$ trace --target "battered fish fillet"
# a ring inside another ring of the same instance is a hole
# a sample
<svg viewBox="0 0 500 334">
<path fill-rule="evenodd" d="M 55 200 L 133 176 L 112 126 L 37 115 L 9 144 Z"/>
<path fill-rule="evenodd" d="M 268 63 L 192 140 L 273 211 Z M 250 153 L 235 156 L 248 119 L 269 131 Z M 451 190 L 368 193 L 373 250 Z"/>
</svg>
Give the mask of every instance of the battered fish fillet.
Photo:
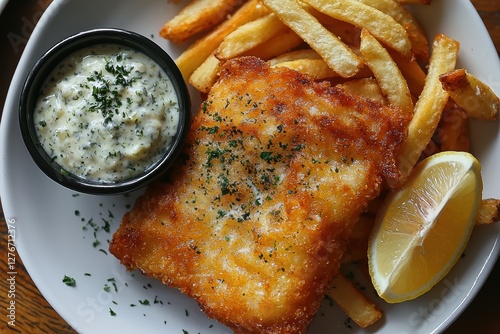
<svg viewBox="0 0 500 334">
<path fill-rule="evenodd" d="M 399 183 L 400 175 L 395 166 L 395 152 L 406 135 L 407 120 L 397 108 L 391 108 L 350 96 L 326 83 L 317 83 L 294 71 L 283 68 L 272 69 L 256 58 L 247 57 L 228 61 L 215 85 L 193 122 L 183 156 L 171 170 L 168 180 L 152 185 L 125 216 L 110 245 L 110 251 L 129 269 L 137 269 L 194 298 L 208 315 L 231 328 L 236 333 L 304 333 L 316 313 L 332 278 L 336 274 L 352 228 L 368 202 L 379 194 L 384 180 L 390 185 Z"/>
</svg>

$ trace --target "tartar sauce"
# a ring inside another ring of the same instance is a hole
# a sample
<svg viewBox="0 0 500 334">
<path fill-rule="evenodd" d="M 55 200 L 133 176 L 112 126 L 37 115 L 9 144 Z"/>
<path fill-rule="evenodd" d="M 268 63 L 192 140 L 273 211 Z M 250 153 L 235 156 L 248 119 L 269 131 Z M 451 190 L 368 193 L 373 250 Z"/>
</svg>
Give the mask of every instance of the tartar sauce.
<svg viewBox="0 0 500 334">
<path fill-rule="evenodd" d="M 179 112 L 178 99 L 170 79 L 159 65 L 143 53 L 117 45 L 98 45 L 75 52 L 64 59 L 48 78 L 43 87 L 33 115 L 39 140 L 45 151 L 66 171 L 89 180 L 108 183 L 129 179 L 143 172 L 163 154 L 173 139 L 179 123 Z"/>
</svg>

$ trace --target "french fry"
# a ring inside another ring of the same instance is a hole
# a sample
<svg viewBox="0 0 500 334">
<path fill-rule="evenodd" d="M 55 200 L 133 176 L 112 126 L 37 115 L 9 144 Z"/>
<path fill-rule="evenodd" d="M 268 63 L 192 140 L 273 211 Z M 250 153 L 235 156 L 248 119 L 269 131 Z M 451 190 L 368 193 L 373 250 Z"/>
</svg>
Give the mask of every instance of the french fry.
<svg viewBox="0 0 500 334">
<path fill-rule="evenodd" d="M 322 59 L 321 57 L 315 50 L 311 49 L 302 49 L 293 51 L 285 53 L 284 53 L 268 61 L 269 65 L 271 66 L 275 66 L 279 64 L 279 63 L 288 62 L 304 59 Z"/>
<path fill-rule="evenodd" d="M 350 46 L 359 47 L 359 37 L 361 29 L 349 23 L 344 21 L 338 20 L 326 14 L 321 12 L 310 6 L 302 3 L 303 7 L 319 21 L 325 27 L 342 41 Z"/>
<path fill-rule="evenodd" d="M 303 40 L 291 30 L 287 28 L 285 32 L 277 35 L 267 41 L 244 53 L 240 56 L 254 56 L 266 60 L 285 53 L 297 46 L 301 44 Z M 218 74 L 223 64 L 223 60 L 218 59 L 214 53 L 213 53 L 194 71 L 189 79 L 189 82 L 202 93 L 208 93 L 208 92 L 218 78 Z"/>
<path fill-rule="evenodd" d="M 394 0 L 397 2 L 401 4 L 415 4 L 430 5 L 432 1 L 433 0 Z"/>
<path fill-rule="evenodd" d="M 444 108 L 448 100 L 448 94 L 443 89 L 439 79 L 440 75 L 449 71 L 455 67 L 458 55 L 459 47 L 458 42 L 442 34 L 438 34 L 434 39 L 433 48 L 429 64 L 429 68 L 424 88 L 414 108 L 414 115 L 409 125 L 407 138 L 402 144 L 398 164 L 398 168 L 404 175 L 408 175 L 418 161 L 420 156 L 430 141 L 439 123 Z"/>
<path fill-rule="evenodd" d="M 365 328 L 376 322 L 377 320 L 381 318 L 382 314 L 381 310 L 372 302 L 367 299 L 363 294 L 359 292 L 347 278 L 340 274 L 339 274 L 334 278 L 332 288 L 328 291 L 327 295 L 339 305 L 353 321 L 361 327 Z"/>
<path fill-rule="evenodd" d="M 486 120 L 496 120 L 500 107 L 500 100 L 489 86 L 468 72 L 464 69 L 458 69 L 442 74 L 439 78 L 443 88 L 457 104 L 463 108 L 471 117 Z"/>
<path fill-rule="evenodd" d="M 222 67 L 223 62 L 217 58 L 212 54 L 195 70 L 189 79 L 189 82 L 198 90 L 203 93 L 208 93 L 211 88 L 216 81 L 218 77 L 219 72 Z"/>
<path fill-rule="evenodd" d="M 384 97 L 376 80 L 377 79 L 367 77 L 367 78 L 356 79 L 347 81 L 343 83 L 335 85 L 340 88 L 341 88 L 350 94 L 358 96 L 362 98 L 370 99 L 381 103 L 386 104 L 387 102 Z"/>
<path fill-rule="evenodd" d="M 388 46 L 408 58 L 412 58 L 412 46 L 406 31 L 402 25 L 397 22 L 390 16 L 374 8 L 364 4 L 356 0 L 302 0 L 307 4 L 315 8 L 315 9 L 336 19 L 350 23 L 360 28 L 365 28 L 374 36 Z"/>
<path fill-rule="evenodd" d="M 361 36 L 360 52 L 362 54 L 366 64 L 371 70 L 376 78 L 382 92 L 390 104 L 400 107 L 406 113 L 410 115 L 413 114 L 413 103 L 407 83 L 400 71 L 397 65 L 392 59 L 388 52 L 367 30 L 363 29 Z"/>
<path fill-rule="evenodd" d="M 331 18 L 330 22 L 324 24 L 327 29 L 335 35 L 342 41 L 348 45 L 354 48 L 359 48 L 360 36 L 361 29 L 349 23 L 337 20 Z"/>
<path fill-rule="evenodd" d="M 342 77 L 350 77 L 356 74 L 362 66 L 362 62 L 348 47 L 332 34 L 322 25 L 295 0 L 263 0 L 263 2 L 269 9 L 275 13 L 277 17 L 298 34 L 307 43 L 315 50 L 316 50 L 331 68 Z"/>
<path fill-rule="evenodd" d="M 262 44 L 277 35 L 287 30 L 289 28 L 279 20 L 279 19 L 272 13 L 258 19 L 247 23 L 239 27 L 225 38 L 217 49 L 215 56 L 220 59 L 225 60 L 233 58 L 238 56 L 257 46 Z"/>
<path fill-rule="evenodd" d="M 282 62 L 275 65 L 275 67 L 286 67 L 295 70 L 316 80 L 320 80 L 337 76 L 336 72 L 333 71 L 324 60 L 320 58 L 321 59 L 300 59 Z"/>
<path fill-rule="evenodd" d="M 403 26 L 407 33 L 412 46 L 413 53 L 419 58 L 423 60 L 428 60 L 429 54 L 429 44 L 423 30 L 418 22 L 413 15 L 400 4 L 393 0 L 357 0 L 365 4 L 381 11 L 389 15 L 397 22 Z"/>
<path fill-rule="evenodd" d="M 338 20 L 332 17 L 317 10 L 309 5 L 297 0 L 303 8 L 306 11 L 317 19 L 319 23 L 325 27 L 344 43 L 352 47 L 359 47 L 359 37 L 361 29 L 349 23 L 344 21 Z"/>
<path fill-rule="evenodd" d="M 254 56 L 260 58 L 264 60 L 268 60 L 284 53 L 288 52 L 303 43 L 302 38 L 295 33 L 295 32 L 288 28 L 286 31 L 273 37 L 267 41 L 263 43 L 242 54 L 242 56 Z"/>
<path fill-rule="evenodd" d="M 268 59 L 284 53 L 297 46 L 303 42 L 302 39 L 289 29 L 285 32 L 276 36 L 264 43 L 246 52 L 241 56 L 255 56 L 264 59 Z M 189 79 L 189 82 L 202 93 L 208 93 L 210 89 L 218 78 L 218 74 L 222 66 L 223 62 L 216 57 L 213 53 L 195 70 Z"/>
<path fill-rule="evenodd" d="M 483 199 L 476 219 L 476 225 L 484 225 L 489 224 L 500 221 L 500 199 Z"/>
<path fill-rule="evenodd" d="M 160 36 L 168 39 L 174 42 L 181 43 L 197 33 L 213 27 L 224 19 L 229 13 L 233 11 L 238 4 L 240 0 L 193 0 L 176 15 L 163 26 L 160 31 Z"/>
<path fill-rule="evenodd" d="M 434 135 L 434 139 L 436 143 L 440 148 L 441 151 L 469 151 L 469 147 L 470 139 L 469 141 L 468 122 L 469 118 L 466 112 L 462 109 L 448 102 L 449 106 L 444 109 L 441 119 Z"/>
<path fill-rule="evenodd" d="M 282 54 L 268 61 L 271 67 L 286 67 L 300 72 L 311 77 L 316 80 L 338 77 L 340 76 L 331 69 L 328 65 L 314 49 L 301 49 Z M 363 67 L 356 75 L 351 78 L 364 78 L 369 76 L 373 73 L 366 67 Z"/>
<path fill-rule="evenodd" d="M 414 59 L 410 60 L 406 59 L 395 52 L 390 52 L 392 58 L 397 64 L 399 69 L 405 78 L 408 86 L 412 95 L 416 97 L 420 96 L 422 92 L 425 83 L 426 75 L 419 63 Z"/>
<path fill-rule="evenodd" d="M 176 59 L 176 63 L 182 73 L 185 80 L 188 81 L 191 75 L 206 59 L 206 58 L 216 50 L 224 38 L 238 27 L 246 23 L 268 14 L 270 11 L 257 0 L 250 0 L 237 10 L 233 15 L 212 31 L 198 40 L 186 50 Z"/>
</svg>

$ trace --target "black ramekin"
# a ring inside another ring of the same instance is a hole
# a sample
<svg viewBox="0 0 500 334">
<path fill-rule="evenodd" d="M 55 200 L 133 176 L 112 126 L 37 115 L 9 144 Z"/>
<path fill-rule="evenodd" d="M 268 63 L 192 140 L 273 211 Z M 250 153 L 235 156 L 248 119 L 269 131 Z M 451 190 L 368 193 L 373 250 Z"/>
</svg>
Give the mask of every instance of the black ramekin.
<svg viewBox="0 0 500 334">
<path fill-rule="evenodd" d="M 190 126 L 191 108 L 189 93 L 181 73 L 173 60 L 161 47 L 145 36 L 126 30 L 111 28 L 104 28 L 85 31 L 71 36 L 59 42 L 40 57 L 29 73 L 22 90 L 20 98 L 19 117 L 21 131 L 23 139 L 28 150 L 36 164 L 48 177 L 65 187 L 79 192 L 93 194 L 115 194 L 133 191 L 145 186 L 165 173 L 179 154 L 183 146 Z M 34 111 L 41 88 L 51 71 L 70 54 L 80 49 L 95 45 L 108 43 L 122 45 L 141 52 L 148 56 L 164 69 L 173 84 L 179 103 L 179 122 L 176 135 L 162 157 L 146 169 L 143 173 L 132 178 L 114 182 L 104 182 L 92 181 L 65 171 L 62 167 L 49 156 L 40 143 L 36 132 L 34 120 Z"/>
</svg>

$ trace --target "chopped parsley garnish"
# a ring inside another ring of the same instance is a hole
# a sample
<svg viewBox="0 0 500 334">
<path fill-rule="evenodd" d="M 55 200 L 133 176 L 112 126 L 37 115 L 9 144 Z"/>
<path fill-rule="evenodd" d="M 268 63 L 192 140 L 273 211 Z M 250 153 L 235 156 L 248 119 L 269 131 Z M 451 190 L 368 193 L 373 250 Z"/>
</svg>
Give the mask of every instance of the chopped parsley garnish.
<svg viewBox="0 0 500 334">
<path fill-rule="evenodd" d="M 96 102 L 89 107 L 90 112 L 100 112 L 104 118 L 106 124 L 112 121 L 113 114 L 122 104 L 120 91 L 120 87 L 128 87 L 137 79 L 134 77 L 130 77 L 131 70 L 127 70 L 123 65 L 113 65 L 108 61 L 105 66 L 106 71 L 114 76 L 114 81 L 107 80 L 102 72 L 94 71 L 92 75 L 87 78 L 88 81 L 93 83 L 92 90 L 92 95 L 95 101 Z M 119 62 L 123 59 L 120 55 L 115 59 Z"/>
<path fill-rule="evenodd" d="M 69 276 L 65 275 L 64 276 L 64 277 L 62 281 L 64 283 L 68 286 L 75 287 L 76 285 L 76 280 L 73 278 Z"/>
<path fill-rule="evenodd" d="M 269 163 L 274 162 L 276 162 L 275 163 L 280 161 L 282 157 L 282 155 L 278 153 L 278 154 L 273 155 L 273 152 L 272 152 L 265 151 L 260 153 L 260 158 Z"/>
</svg>

